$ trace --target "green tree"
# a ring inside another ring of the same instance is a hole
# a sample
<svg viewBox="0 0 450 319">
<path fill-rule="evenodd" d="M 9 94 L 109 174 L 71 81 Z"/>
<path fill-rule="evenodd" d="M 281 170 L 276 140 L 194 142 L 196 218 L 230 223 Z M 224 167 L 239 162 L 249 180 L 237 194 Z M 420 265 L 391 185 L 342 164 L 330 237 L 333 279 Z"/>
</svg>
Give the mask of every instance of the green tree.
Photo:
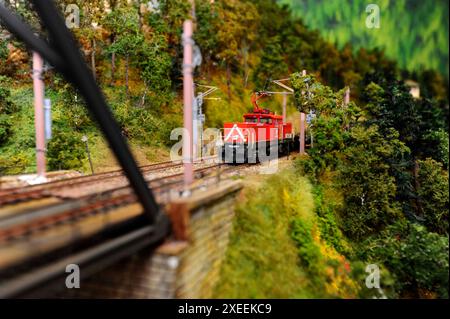
<svg viewBox="0 0 450 319">
<path fill-rule="evenodd" d="M 262 54 L 260 63 L 256 68 L 253 76 L 255 85 L 259 89 L 263 91 L 268 83 L 268 81 L 283 78 L 285 77 L 288 71 L 287 65 L 284 61 L 283 54 L 281 46 L 279 37 L 276 36 L 269 39 L 266 44 L 267 44 Z"/>
<path fill-rule="evenodd" d="M 401 204 L 403 213 L 413 218 L 416 213 L 414 203 L 416 197 L 414 186 L 414 161 L 418 138 L 420 137 L 420 132 L 417 126 L 417 121 L 419 114 L 414 101 L 409 93 L 403 85 L 398 86 L 396 81 L 387 80 L 380 75 L 376 75 L 373 79 L 381 85 L 372 82 L 363 89 L 362 102 L 367 104 L 362 107 L 366 126 L 377 125 L 381 134 L 387 138 L 393 130 L 398 132 L 398 139 L 404 143 L 411 151 L 407 153 L 402 153 L 386 159 L 390 167 L 390 174 L 396 179 L 396 195 L 395 199 Z"/>
<path fill-rule="evenodd" d="M 108 48 L 107 52 L 122 55 L 125 59 L 125 87 L 127 96 L 129 96 L 129 77 L 130 55 L 132 55 L 144 44 L 144 37 L 139 28 L 139 16 L 135 8 L 129 7 L 123 7 L 113 11 L 106 17 L 107 25 L 115 29 L 115 41 Z"/>
<path fill-rule="evenodd" d="M 95 78 L 97 75 L 97 54 L 100 50 L 101 46 L 103 43 L 102 32 L 103 30 L 100 24 L 103 19 L 103 17 L 105 10 L 105 1 L 101 0 L 92 0 L 87 4 L 83 1 L 78 1 L 78 5 L 80 8 L 80 27 L 73 29 L 76 35 L 81 41 L 86 50 L 85 53 L 90 56 L 90 65 Z M 72 1 L 66 1 L 70 4 L 75 3 Z"/>
<path fill-rule="evenodd" d="M 321 84 L 314 75 L 310 74 L 303 75 L 302 73 L 295 73 L 290 75 L 290 82 L 294 91 L 294 98 L 298 111 L 308 113 L 313 110 L 318 114 L 330 114 L 338 109 L 343 109 L 343 92 L 334 92 L 331 87 Z"/>
<path fill-rule="evenodd" d="M 379 236 L 367 240 L 360 246 L 361 257 L 368 260 L 373 263 L 384 264 L 396 278 L 394 282 L 401 297 L 410 297 L 415 298 L 426 297 L 430 297 L 448 298 L 449 270 L 449 262 L 448 258 L 449 240 L 448 236 L 441 236 L 435 233 L 429 232 L 422 226 L 408 222 L 400 222 L 386 228 Z"/>
<path fill-rule="evenodd" d="M 409 150 L 398 139 L 398 134 L 395 130 L 391 130 L 391 136 L 387 138 L 381 134 L 376 126 L 371 126 L 367 129 L 361 126 L 356 126 L 349 133 L 349 138 L 343 151 L 344 159 L 339 170 L 339 185 L 344 197 L 345 207 L 341 210 L 342 225 L 344 232 L 353 239 L 360 240 L 371 234 L 377 233 L 392 222 L 402 218 L 399 205 L 395 200 L 396 188 L 395 178 L 390 173 L 389 158 L 393 157 L 398 153 L 404 153 Z"/>
<path fill-rule="evenodd" d="M 422 212 L 421 206 L 417 196 L 418 188 L 418 160 L 431 156 L 443 163 L 448 162 L 448 157 L 445 151 L 448 147 L 448 142 L 445 135 L 438 130 L 444 126 L 444 121 L 438 105 L 433 101 L 428 99 L 414 100 L 405 85 L 399 81 L 382 78 L 376 79 L 379 84 L 372 83 L 366 86 L 362 96 L 363 100 L 367 104 L 363 107 L 368 126 L 374 124 L 378 125 L 382 134 L 386 135 L 393 129 L 399 132 L 399 140 L 405 143 L 411 151 L 409 155 L 389 159 L 391 167 L 391 174 L 396 177 L 397 191 L 397 198 L 402 204 L 402 211 L 413 218 Z"/>
<path fill-rule="evenodd" d="M 230 0 L 228 1 L 220 1 L 218 10 L 217 41 L 218 46 L 216 52 L 218 59 L 222 60 L 226 66 L 227 94 L 230 101 L 231 98 L 231 78 L 232 66 L 237 64 L 241 57 L 242 47 L 245 47 L 255 39 L 255 31 L 259 21 L 259 15 L 254 4 L 249 1 Z"/>
<path fill-rule="evenodd" d="M 430 157 L 442 163 L 448 168 L 448 126 L 446 126 L 446 119 L 442 109 L 435 98 L 432 100 L 424 98 L 416 102 L 419 114 L 416 125 L 419 127 L 421 133 L 418 138 L 416 149 L 416 156 L 423 159 L 429 157 Z"/>
<path fill-rule="evenodd" d="M 449 227 L 448 214 L 449 216 L 449 193 L 448 172 L 442 169 L 442 164 L 435 161 L 435 160 L 428 158 L 429 159 L 417 161 L 419 165 L 418 174 L 418 188 L 417 193 L 420 203 L 421 215 L 424 220 L 424 223 L 429 230 L 444 235 L 448 235 Z"/>
<path fill-rule="evenodd" d="M 216 29 L 218 18 L 218 11 L 215 7 L 214 4 L 208 1 L 198 0 L 195 2 L 196 14 L 196 19 L 197 23 L 194 38 L 196 43 L 200 48 L 205 61 L 201 67 L 207 73 L 208 81 L 211 75 L 210 72 L 212 67 L 212 63 L 215 59 L 215 54 L 218 43 L 217 33 L 210 31 Z"/>
</svg>

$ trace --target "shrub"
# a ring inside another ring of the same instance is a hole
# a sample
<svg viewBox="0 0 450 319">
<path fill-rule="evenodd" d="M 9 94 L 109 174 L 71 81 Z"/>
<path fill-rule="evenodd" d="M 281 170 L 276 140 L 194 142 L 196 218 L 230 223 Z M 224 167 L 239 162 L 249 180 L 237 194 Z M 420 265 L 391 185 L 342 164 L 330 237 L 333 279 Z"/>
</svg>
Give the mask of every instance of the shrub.
<svg viewBox="0 0 450 319">
<path fill-rule="evenodd" d="M 0 86 L 0 114 L 11 114 L 17 111 L 17 107 L 12 98 L 10 89 L 4 86 Z M 3 76 L 0 76 L 0 82 L 2 83 L 7 82 L 7 78 Z"/>
<path fill-rule="evenodd" d="M 9 52 L 7 45 L 7 41 L 1 41 L 0 44 L 0 59 L 3 60 L 7 59 Z"/>
<path fill-rule="evenodd" d="M 299 158 L 295 160 L 294 165 L 294 166 L 300 175 L 307 176 L 314 182 L 317 182 L 317 168 L 314 161 L 309 157 L 304 156 L 300 156 Z"/>
<path fill-rule="evenodd" d="M 320 271 L 319 267 L 321 256 L 319 248 L 313 239 L 312 232 L 312 225 L 306 221 L 299 218 L 296 219 L 291 222 L 291 237 L 296 244 L 298 251 L 300 262 L 311 274 L 318 275 Z"/>
<path fill-rule="evenodd" d="M 428 232 L 424 226 L 407 222 L 398 222 L 390 226 L 377 237 L 368 239 L 361 247 L 363 252 L 362 257 L 366 258 L 372 262 L 386 265 L 395 279 L 395 287 L 401 296 L 417 297 L 430 296 L 430 294 L 435 297 L 448 298 L 449 270 L 449 262 L 448 258 L 449 240 L 448 236 L 441 236 L 435 233 Z"/>
<path fill-rule="evenodd" d="M 29 169 L 33 169 L 33 163 L 29 160 L 29 156 L 27 156 L 26 152 L 21 152 L 14 154 L 10 154 L 0 157 L 0 175 L 15 175 L 23 173 Z"/>
<path fill-rule="evenodd" d="M 71 131 L 64 131 L 60 130 L 55 132 L 51 140 L 48 145 L 48 164 L 51 169 L 76 169 L 81 168 L 83 164 L 82 162 L 86 156 L 83 143 L 78 135 Z"/>
<path fill-rule="evenodd" d="M 338 252 L 345 255 L 348 255 L 349 251 L 345 244 L 345 239 L 338 225 L 335 214 L 336 209 L 335 204 L 328 199 L 325 200 L 324 197 L 323 190 L 321 186 L 316 186 L 313 190 L 315 206 L 315 210 L 318 217 L 318 225 L 320 230 L 321 238 L 329 245 L 334 248 Z"/>
<path fill-rule="evenodd" d="M 78 131 L 85 129 L 89 127 L 93 127 L 93 123 L 90 118 L 86 105 L 83 99 L 79 93 L 75 91 L 71 85 L 65 84 L 59 91 L 59 97 L 61 102 L 62 116 L 61 120 L 72 128 Z"/>
<path fill-rule="evenodd" d="M 9 118 L 6 114 L 0 114 L 0 145 L 1 145 L 7 141 L 11 134 L 11 124 Z"/>
</svg>

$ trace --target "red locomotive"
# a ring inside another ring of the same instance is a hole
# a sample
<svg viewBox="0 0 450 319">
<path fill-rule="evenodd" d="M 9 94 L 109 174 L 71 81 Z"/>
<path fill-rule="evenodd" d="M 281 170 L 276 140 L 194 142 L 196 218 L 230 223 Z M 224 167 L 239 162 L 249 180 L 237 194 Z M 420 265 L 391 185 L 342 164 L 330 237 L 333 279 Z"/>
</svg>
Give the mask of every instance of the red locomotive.
<svg viewBox="0 0 450 319">
<path fill-rule="evenodd" d="M 244 114 L 244 122 L 238 123 L 224 123 L 222 158 L 226 163 L 254 163 L 277 158 L 281 154 L 285 154 L 294 148 L 294 144 L 296 140 L 291 123 L 283 123 L 283 117 L 275 114 L 269 110 L 260 108 L 257 101 L 270 95 L 265 92 L 257 92 L 252 95 L 251 100 L 254 108 L 252 113 Z"/>
</svg>

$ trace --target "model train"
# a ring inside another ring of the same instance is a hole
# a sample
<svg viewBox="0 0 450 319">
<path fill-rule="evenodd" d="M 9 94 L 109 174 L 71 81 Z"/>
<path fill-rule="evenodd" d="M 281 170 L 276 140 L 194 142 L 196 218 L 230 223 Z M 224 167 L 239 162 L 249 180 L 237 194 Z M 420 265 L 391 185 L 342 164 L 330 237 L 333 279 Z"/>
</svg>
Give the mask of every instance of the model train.
<svg viewBox="0 0 450 319">
<path fill-rule="evenodd" d="M 275 159 L 280 155 L 287 154 L 298 145 L 298 138 L 295 134 L 291 123 L 283 123 L 283 117 L 274 113 L 267 109 L 260 108 L 257 101 L 270 95 L 265 92 L 256 92 L 252 95 L 251 100 L 253 107 L 253 112 L 244 114 L 243 118 L 243 122 L 232 122 L 224 123 L 223 134 L 223 140 L 221 153 L 222 159 L 225 163 L 255 163 Z"/>
</svg>

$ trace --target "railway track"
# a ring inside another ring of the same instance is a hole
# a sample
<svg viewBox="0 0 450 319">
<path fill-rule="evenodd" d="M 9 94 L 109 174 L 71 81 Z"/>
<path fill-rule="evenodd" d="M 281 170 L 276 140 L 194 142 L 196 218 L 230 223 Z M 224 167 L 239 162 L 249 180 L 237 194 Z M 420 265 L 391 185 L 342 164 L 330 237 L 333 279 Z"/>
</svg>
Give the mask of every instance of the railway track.
<svg viewBox="0 0 450 319">
<path fill-rule="evenodd" d="M 80 198 L 48 205 L 35 210 L 26 209 L 0 218 L 0 270 L 23 262 L 35 256 L 67 245 L 100 231 L 104 228 L 125 220 L 137 217 L 142 214 L 142 209 L 131 188 L 127 186 L 123 186 L 91 195 L 87 195 Z M 184 191 L 183 174 L 178 173 L 148 181 L 148 185 L 152 188 L 160 205 L 164 205 L 175 196 L 182 196 Z M 215 183 L 218 179 L 218 172 L 222 179 L 248 166 L 212 165 L 194 170 L 198 182 L 189 191 Z M 73 229 L 86 229 L 91 229 L 86 233 L 80 232 L 77 236 L 73 236 Z M 31 246 L 35 247 L 33 251 L 25 248 Z M 55 232 L 59 235 L 55 239 Z M 61 233 L 59 229 L 65 230 Z"/>
<path fill-rule="evenodd" d="M 121 179 L 123 183 L 129 184 L 122 170 L 115 170 L 91 175 L 81 176 L 64 179 L 25 187 L 8 188 L 0 190 L 0 207 L 7 205 L 14 204 L 26 201 L 39 199 L 51 196 L 52 191 L 66 189 L 72 189 L 82 187 L 80 186 L 87 187 L 88 185 L 109 183 L 113 179 Z M 151 173 L 155 173 L 159 171 L 164 171 L 177 169 L 181 169 L 183 164 L 181 161 L 168 161 L 142 166 L 140 167 L 142 174 L 145 176 Z M 200 165 L 208 160 L 212 160 L 217 157 L 206 157 L 195 165 Z M 59 196 L 63 198 L 65 196 Z"/>
<path fill-rule="evenodd" d="M 29 278 L 31 272 L 39 271 L 40 285 L 46 280 L 49 267 L 56 265 L 67 259 L 86 253 L 91 250 L 98 251 L 105 245 L 112 245 L 111 241 L 117 241 L 121 238 L 127 238 L 136 232 L 144 232 L 146 222 L 143 210 L 132 189 L 127 183 L 104 190 L 71 197 L 53 196 L 63 191 L 76 192 L 76 190 L 94 183 L 107 183 L 116 178 L 123 178 L 121 170 L 91 176 L 79 177 L 13 190 L 12 195 L 22 194 L 22 199 L 16 201 L 7 198 L 8 194 L 0 194 L 0 199 L 9 204 L 0 206 L 0 283 L 0 296 L 12 296 L 27 289 L 21 286 L 23 282 L 36 282 Z M 159 205 L 163 206 L 176 198 L 214 185 L 221 180 L 227 179 L 254 165 L 250 164 L 235 165 L 202 163 L 194 171 L 195 181 L 189 189 L 185 188 L 182 171 L 176 171 L 183 163 L 164 162 L 141 168 L 143 171 L 156 173 L 145 181 L 152 190 Z M 108 253 L 112 256 L 120 251 L 124 254 L 128 254 L 133 250 L 123 247 L 112 250 Z M 136 244 L 138 248 L 147 239 L 142 238 Z M 58 271 L 53 272 L 54 277 L 62 271 Z M 151 235 L 159 231 L 152 229 Z M 157 173 L 164 170 L 167 174 Z M 26 198 L 30 194 L 32 198 Z M 134 245 L 130 242 L 130 248 Z"/>
<path fill-rule="evenodd" d="M 135 195 L 129 185 L 120 186 L 105 190 L 76 197 L 71 197 L 66 200 L 61 200 L 58 196 L 42 201 L 42 195 L 53 196 L 48 190 L 66 188 L 76 188 L 99 180 L 106 181 L 114 176 L 121 176 L 121 171 L 102 173 L 97 176 L 91 176 L 71 178 L 67 180 L 31 186 L 11 194 L 0 194 L 0 201 L 9 204 L 0 207 L 0 245 L 21 236 L 28 235 L 41 229 L 45 229 L 55 225 L 80 219 L 85 216 L 106 211 L 137 202 Z M 189 192 L 199 188 L 204 188 L 248 167 L 255 167 L 251 164 L 232 165 L 222 164 L 215 164 L 194 169 L 195 183 L 186 191 L 183 179 L 183 172 L 175 173 L 145 180 L 154 193 L 159 204 L 163 205 L 175 197 L 183 196 L 183 192 Z M 183 163 L 164 162 L 142 168 L 145 170 L 152 171 L 171 168 L 179 166 Z M 21 194 L 26 203 L 14 202 L 17 194 Z"/>
</svg>

